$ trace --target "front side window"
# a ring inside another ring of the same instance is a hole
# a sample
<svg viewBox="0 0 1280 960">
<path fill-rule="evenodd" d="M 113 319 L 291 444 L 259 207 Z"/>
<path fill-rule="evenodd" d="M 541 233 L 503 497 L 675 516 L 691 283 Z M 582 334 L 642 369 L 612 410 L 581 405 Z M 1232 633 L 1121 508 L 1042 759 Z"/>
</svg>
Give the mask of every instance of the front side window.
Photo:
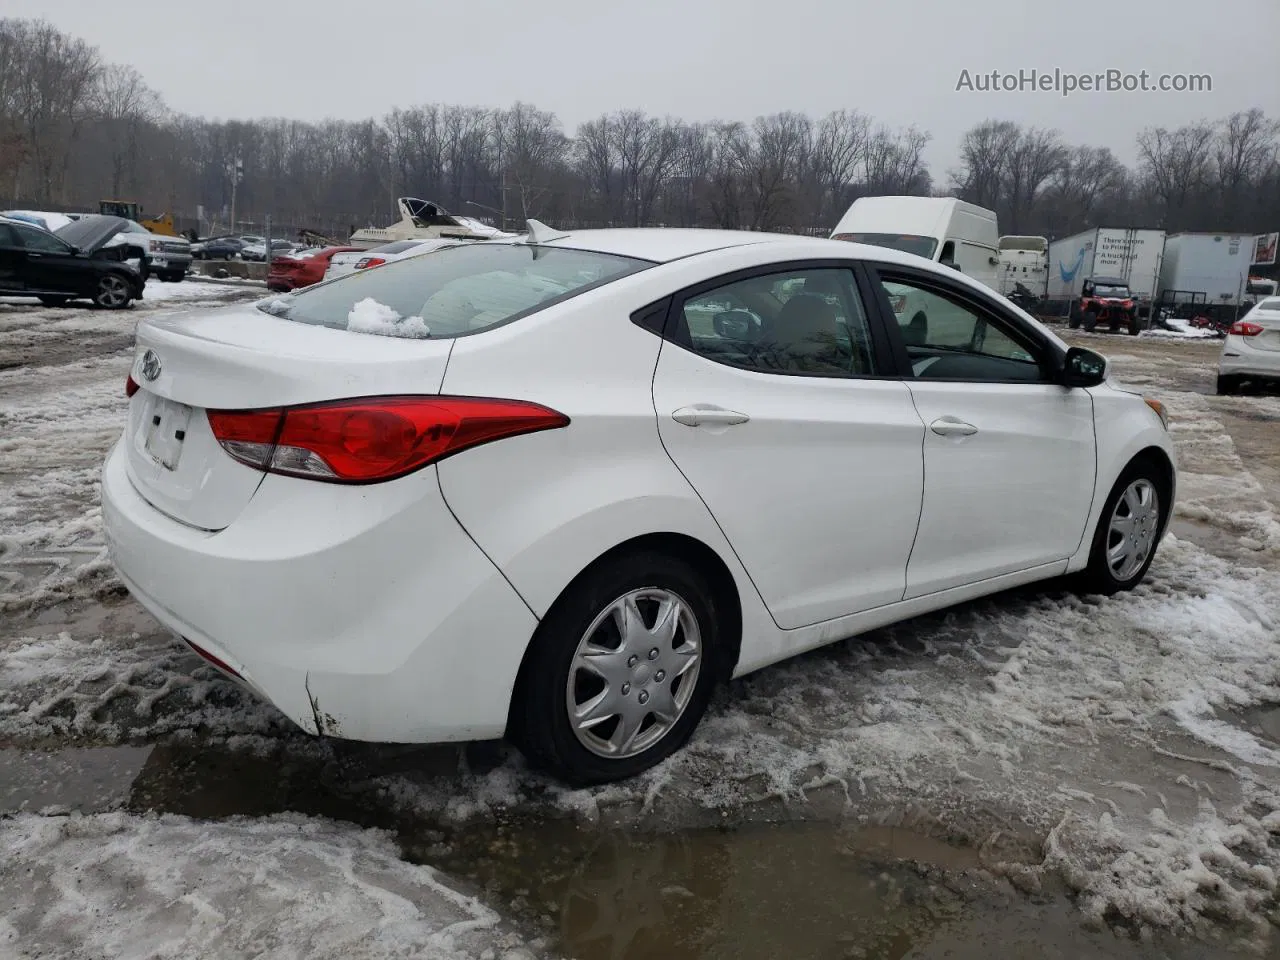
<svg viewBox="0 0 1280 960">
<path fill-rule="evenodd" d="M 733 282 L 685 300 L 672 338 L 710 360 L 760 372 L 830 376 L 863 376 L 875 373 L 869 329 L 851 270 L 836 268 L 812 268 L 768 274 Z"/>
<path fill-rule="evenodd" d="M 947 291 L 908 278 L 882 274 L 880 281 L 902 334 L 916 379 L 950 379 L 993 382 L 1037 382 L 1045 379 L 1032 342 L 1003 317 L 975 306 Z"/>
<path fill-rule="evenodd" d="M 342 282 L 315 286 L 290 296 L 263 301 L 259 309 L 290 320 L 377 335 L 419 339 L 449 337 L 475 333 L 518 319 L 559 301 L 651 266 L 649 261 L 596 252 L 522 244 L 459 245 L 428 256 L 406 258 L 344 277 Z"/>
<path fill-rule="evenodd" d="M 28 227 L 15 225 L 12 229 L 16 232 L 22 246 L 27 250 L 33 252 L 64 254 L 69 252 L 65 244 L 56 237 L 46 232 Z"/>
</svg>

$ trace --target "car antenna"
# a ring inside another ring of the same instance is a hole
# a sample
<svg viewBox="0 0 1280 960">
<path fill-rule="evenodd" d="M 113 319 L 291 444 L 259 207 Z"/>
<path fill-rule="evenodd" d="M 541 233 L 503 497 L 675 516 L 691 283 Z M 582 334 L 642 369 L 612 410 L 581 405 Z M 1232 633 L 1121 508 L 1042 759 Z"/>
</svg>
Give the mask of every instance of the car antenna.
<svg viewBox="0 0 1280 960">
<path fill-rule="evenodd" d="M 569 233 L 555 230 L 535 219 L 526 219 L 528 231 L 528 242 L 538 244 L 570 236 Z"/>
</svg>

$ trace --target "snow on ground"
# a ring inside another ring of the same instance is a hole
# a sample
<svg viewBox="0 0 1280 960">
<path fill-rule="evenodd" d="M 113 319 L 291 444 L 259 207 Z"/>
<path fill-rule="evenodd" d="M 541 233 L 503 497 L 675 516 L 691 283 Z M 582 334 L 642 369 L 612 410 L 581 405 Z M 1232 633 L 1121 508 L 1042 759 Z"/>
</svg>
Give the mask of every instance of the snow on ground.
<svg viewBox="0 0 1280 960">
<path fill-rule="evenodd" d="M 162 303 L 166 304 L 176 301 L 196 301 L 217 300 L 228 296 L 229 292 L 239 287 L 248 295 L 262 296 L 265 290 L 265 283 L 240 280 L 234 282 L 202 277 L 198 279 L 190 278 L 175 283 L 165 282 L 153 277 L 147 282 L 142 303 L 148 305 Z"/>
<path fill-rule="evenodd" d="M 488 772 L 447 775 L 377 771 L 367 779 L 372 802 L 456 819 L 542 805 L 593 817 L 722 818 L 760 807 L 857 817 L 921 805 L 975 843 L 1009 834 L 1040 838 L 1044 863 L 1006 867 L 1020 884 L 1035 886 L 1046 873 L 1066 878 L 1089 916 L 1117 915 L 1154 926 L 1198 926 L 1210 918 L 1254 921 L 1275 905 L 1280 859 L 1271 836 L 1280 830 L 1280 748 L 1242 716 L 1280 702 L 1280 544 L 1274 504 L 1242 461 L 1221 417 L 1255 398 L 1211 398 L 1186 388 L 1187 366 L 1212 368 L 1207 354 L 1152 355 L 1114 357 L 1127 382 L 1140 384 L 1168 404 L 1182 464 L 1179 516 L 1206 521 L 1251 544 L 1256 563 L 1234 565 L 1185 539 L 1166 540 L 1145 584 L 1129 596 L 1082 598 L 1055 585 L 995 597 L 833 646 L 733 683 L 718 699 L 688 749 L 637 781 L 588 791 L 566 791 L 528 772 L 518 755 L 507 751 Z M 43 366 L 0 371 L 0 608 L 26 617 L 0 633 L 0 737 L 19 742 L 55 737 L 74 742 L 144 740 L 175 731 L 266 736 L 313 751 L 275 712 L 199 666 L 127 600 L 115 599 L 72 629 L 38 621 L 54 600 L 88 600 L 115 588 L 102 551 L 95 471 L 123 423 L 128 348 Z M 45 859 L 73 864 L 79 840 L 39 839 L 62 828 L 27 819 L 2 844 L 35 843 Z M 167 821 L 116 821 L 98 827 L 121 845 L 167 842 Z M 236 840 L 210 840 L 235 872 Z M 137 920 L 112 930 L 147 929 L 146 907 L 131 907 Z M 303 903 L 291 900 L 285 913 L 310 930 Z M 0 312 L 0 353 L 22 331 L 4 328 Z M 177 849 L 200 846 L 186 825 Z M 85 332 L 62 328 L 59 350 Z M 143 871 L 140 890 L 158 882 Z M 230 908 L 213 896 L 218 916 Z"/>
<path fill-rule="evenodd" d="M 327 960 L 422 957 L 443 960 L 472 957 L 515 959 L 533 956 L 487 906 L 453 888 L 432 868 L 405 863 L 387 835 L 295 816 L 204 823 L 174 816 L 140 817 L 115 813 L 91 816 L 18 816 L 0 823 L 0 953 L 45 957 L 237 958 L 251 956 Z"/>
</svg>

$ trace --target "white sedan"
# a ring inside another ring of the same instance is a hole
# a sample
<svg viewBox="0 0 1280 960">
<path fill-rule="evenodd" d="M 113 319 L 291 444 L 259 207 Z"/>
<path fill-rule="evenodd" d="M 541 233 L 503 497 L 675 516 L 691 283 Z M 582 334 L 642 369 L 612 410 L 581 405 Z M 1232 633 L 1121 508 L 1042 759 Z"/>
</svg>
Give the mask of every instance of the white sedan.
<svg viewBox="0 0 1280 960">
<path fill-rule="evenodd" d="M 1280 298 L 1269 298 L 1260 302 L 1230 327 L 1220 355 L 1217 389 L 1219 395 L 1236 394 L 1244 381 L 1280 381 Z"/>
<path fill-rule="evenodd" d="M 1085 588 L 1110 594 L 1142 581 L 1169 520 L 1177 479 L 1164 408 L 1111 382 L 1103 356 L 1064 344 L 1046 328 L 974 280 L 909 254 L 846 242 L 726 231 L 629 229 L 555 233 L 536 223 L 524 238 L 457 246 L 239 309 L 144 318 L 128 383 L 129 425 L 103 468 L 103 519 L 114 564 L 134 597 L 196 652 L 317 736 L 415 743 L 510 737 L 534 764 L 578 785 L 633 776 L 677 750 L 693 733 L 715 685 L 823 644 L 1017 585 L 1076 572 Z M 892 301 L 907 294 L 924 305 L 909 342 L 896 322 Z"/>
<path fill-rule="evenodd" d="M 336 254 L 332 258 L 324 276 L 326 281 L 361 270 L 413 256 L 435 251 L 460 242 L 452 239 L 428 238 L 395 241 L 362 251 L 352 251 Z"/>
</svg>

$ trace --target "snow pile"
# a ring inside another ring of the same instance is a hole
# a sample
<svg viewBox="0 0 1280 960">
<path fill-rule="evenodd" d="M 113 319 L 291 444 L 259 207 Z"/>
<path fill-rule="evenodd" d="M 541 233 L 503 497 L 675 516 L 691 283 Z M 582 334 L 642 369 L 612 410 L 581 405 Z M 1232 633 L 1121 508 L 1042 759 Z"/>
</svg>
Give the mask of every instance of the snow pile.
<svg viewBox="0 0 1280 960">
<path fill-rule="evenodd" d="M 148 279 L 140 306 L 161 303 L 170 304 L 176 301 L 201 301 L 234 299 L 238 296 L 248 298 L 257 295 L 262 285 L 243 282 L 236 284 L 189 278 L 180 282 L 164 282 L 153 276 Z"/>
<path fill-rule="evenodd" d="M 0 953 L 13 949 L 50 957 L 234 958 L 263 955 L 328 960 L 422 957 L 456 960 L 472 957 L 528 958 L 533 954 L 483 903 L 452 888 L 432 868 L 405 863 L 386 834 L 296 816 L 205 823 L 174 816 L 148 817 L 106 814 L 94 816 L 44 817 L 22 815 L 0 823 Z"/>
<path fill-rule="evenodd" d="M 356 303 L 348 314 L 347 330 L 356 332 L 403 338 L 423 339 L 430 337 L 430 330 L 425 320 L 420 316 L 404 317 L 398 311 L 372 298 L 364 298 Z"/>
<path fill-rule="evenodd" d="M 1213 338 L 1218 335 L 1214 329 L 1193 327 L 1186 319 L 1169 317 L 1162 321 L 1168 329 L 1154 326 L 1142 332 L 1141 336 L 1147 337 L 1189 339 L 1202 339 Z"/>
</svg>

